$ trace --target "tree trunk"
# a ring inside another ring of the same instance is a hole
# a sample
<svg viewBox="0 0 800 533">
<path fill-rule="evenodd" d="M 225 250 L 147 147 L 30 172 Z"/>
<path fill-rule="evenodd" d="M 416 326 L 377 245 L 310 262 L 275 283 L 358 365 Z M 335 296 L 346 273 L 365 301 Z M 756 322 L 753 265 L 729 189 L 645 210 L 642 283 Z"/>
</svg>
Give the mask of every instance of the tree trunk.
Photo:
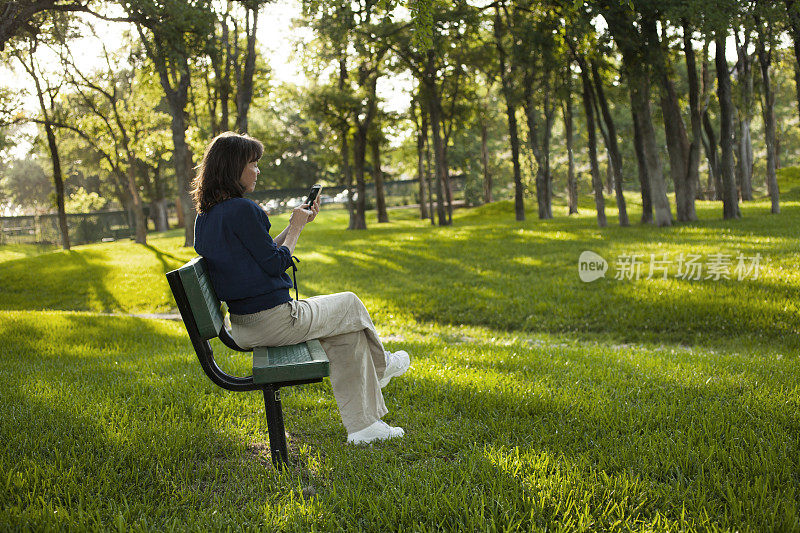
<svg viewBox="0 0 800 533">
<path fill-rule="evenodd" d="M 740 92 L 740 105 L 738 109 L 739 129 L 738 146 L 738 157 L 737 180 L 743 201 L 749 201 L 753 200 L 752 191 L 752 175 L 754 162 L 753 158 L 751 128 L 753 97 L 753 86 L 752 57 L 746 52 L 749 45 L 749 40 L 748 30 L 745 29 L 745 39 L 740 42 L 737 29 L 734 33 L 736 40 L 736 49 L 738 58 L 737 67 L 738 85 Z"/>
<path fill-rule="evenodd" d="M 239 133 L 246 133 L 248 130 L 248 115 L 253 93 L 253 80 L 255 69 L 256 52 L 255 48 L 258 17 L 258 9 L 256 5 L 256 8 L 247 11 L 252 11 L 252 27 L 250 24 L 249 16 L 246 16 L 247 54 L 241 80 L 241 84 L 237 89 L 236 104 L 237 102 L 237 115 L 236 128 Z"/>
<path fill-rule="evenodd" d="M 707 139 L 706 153 L 708 159 L 710 172 L 707 187 L 713 193 L 710 198 L 713 200 L 722 200 L 722 179 L 719 154 L 717 147 L 717 138 L 710 119 L 710 115 L 707 109 L 703 112 L 703 123 L 704 129 Z"/>
<path fill-rule="evenodd" d="M 672 222 L 672 215 L 667 193 L 667 188 L 659 155 L 655 131 L 652 120 L 649 97 L 650 91 L 649 75 L 642 68 L 637 66 L 635 75 L 631 77 L 630 82 L 632 89 L 632 103 L 641 136 L 647 168 L 647 174 L 649 185 L 649 190 L 654 210 L 654 223 L 658 226 L 670 226 Z"/>
<path fill-rule="evenodd" d="M 45 127 L 49 150 L 51 155 L 51 159 L 53 170 L 53 177 L 56 195 L 56 201 L 58 214 L 59 226 L 61 235 L 62 247 L 65 250 L 70 250 L 70 241 L 65 209 L 64 190 L 63 177 L 60 160 L 60 157 L 53 128 L 43 107 L 43 112 L 45 119 Z"/>
<path fill-rule="evenodd" d="M 638 116 L 633 105 L 631 105 L 631 110 L 634 133 L 634 147 L 636 156 L 642 201 L 642 215 L 640 223 L 644 224 L 653 222 L 653 213 L 650 189 L 649 178 L 647 174 L 647 162 L 644 150 L 644 145 L 642 135 L 640 129 Z M 630 92 L 631 104 L 633 104 L 633 91 L 631 87 Z"/>
<path fill-rule="evenodd" d="M 425 142 L 425 175 L 426 187 L 428 195 L 429 212 L 431 224 L 435 226 L 433 190 L 431 176 L 431 154 L 429 136 L 429 128 L 427 120 L 427 114 L 423 108 L 423 131 Z"/>
<path fill-rule="evenodd" d="M 494 35 L 499 58 L 499 67 L 504 97 L 506 102 L 508 127 L 511 147 L 515 189 L 515 215 L 517 221 L 525 221 L 523 190 L 519 157 L 519 145 L 515 98 L 512 93 L 511 80 L 506 64 L 506 53 L 502 43 L 502 33 L 499 7 L 495 5 Z"/>
<path fill-rule="evenodd" d="M 800 2 L 797 0 L 785 0 L 788 19 L 789 32 L 792 38 L 794 55 L 795 60 L 793 64 L 796 90 L 796 103 L 800 111 Z"/>
<path fill-rule="evenodd" d="M 171 124 L 172 128 L 172 136 L 174 148 L 173 153 L 173 159 L 178 185 L 178 192 L 181 201 L 180 205 L 183 213 L 184 233 L 185 241 L 183 246 L 190 247 L 194 245 L 194 224 L 196 214 L 190 193 L 191 184 L 193 179 L 192 162 L 192 156 L 186 140 L 186 118 L 179 103 L 170 106 L 173 113 Z"/>
<path fill-rule="evenodd" d="M 439 226 L 449 225 L 444 204 L 445 195 L 443 187 L 447 180 L 447 171 L 443 144 L 440 127 L 441 123 L 441 113 L 435 80 L 434 57 L 433 50 L 428 50 L 426 67 L 424 80 L 426 88 L 426 97 L 433 141 L 435 166 L 435 179 L 437 202 L 437 213 Z"/>
<path fill-rule="evenodd" d="M 780 213 L 779 198 L 779 190 L 777 182 L 776 169 L 776 124 L 774 108 L 775 99 L 771 84 L 770 66 L 772 49 L 767 50 L 763 28 L 761 28 L 758 43 L 758 55 L 762 79 L 762 111 L 765 133 L 767 156 L 767 162 L 766 183 L 771 202 L 771 213 L 776 214 Z"/>
<path fill-rule="evenodd" d="M 444 173 L 443 174 L 443 187 L 445 194 L 446 202 L 447 224 L 452 225 L 453 207 L 453 203 L 452 184 L 449 175 L 448 152 L 448 137 L 443 135 L 442 146 L 442 157 Z M 437 91 L 437 107 L 439 110 L 439 119 L 442 120 L 441 108 L 441 100 L 439 97 Z"/>
<path fill-rule="evenodd" d="M 571 94 L 568 94 L 566 98 L 562 109 L 565 128 L 566 145 L 568 161 L 567 190 L 568 196 L 568 215 L 578 214 L 578 190 L 575 172 L 573 142 L 573 124 L 572 101 Z"/>
<path fill-rule="evenodd" d="M 691 220 L 697 220 L 695 205 L 695 201 L 698 195 L 699 185 L 699 173 L 700 151 L 702 143 L 702 111 L 700 101 L 700 88 L 695 55 L 691 39 L 692 30 L 687 20 L 683 20 L 683 30 L 684 52 L 686 60 L 689 89 L 690 115 L 692 137 L 689 149 L 689 156 L 687 176 L 687 183 L 689 187 L 687 194 L 692 196 L 691 204 L 686 206 L 690 212 Z"/>
<path fill-rule="evenodd" d="M 552 219 L 551 192 L 548 180 L 550 176 L 549 167 L 549 143 L 552 127 L 552 113 L 550 109 L 550 91 L 549 84 L 545 83 L 543 89 L 544 93 L 545 121 L 543 131 L 540 132 L 539 111 L 534 101 L 533 88 L 533 73 L 527 70 L 523 78 L 524 100 L 524 110 L 528 127 L 528 135 L 529 145 L 537 163 L 536 178 L 536 187 L 538 214 L 539 219 Z"/>
<path fill-rule="evenodd" d="M 348 229 L 356 229 L 356 223 L 357 219 L 352 186 L 352 169 L 350 163 L 349 132 L 350 124 L 343 117 L 340 121 L 340 126 L 339 133 L 341 141 L 340 148 L 341 167 L 344 187 L 346 187 L 347 195 L 346 205 L 349 213 L 349 218 Z M 339 63 L 339 78 L 338 87 L 340 91 L 343 91 L 347 77 L 346 58 L 340 58 Z"/>
<path fill-rule="evenodd" d="M 420 219 L 423 220 L 429 218 L 429 213 L 426 198 L 426 187 L 425 158 L 425 139 L 427 131 L 427 119 L 423 110 L 420 105 L 420 127 L 417 133 L 417 145 L 418 167 L 419 190 L 418 192 L 420 212 Z"/>
<path fill-rule="evenodd" d="M 702 91 L 704 99 L 702 114 L 702 124 L 705 135 L 703 142 L 708 162 L 709 170 L 709 175 L 706 188 L 711 193 L 707 198 L 713 200 L 721 200 L 721 177 L 719 165 L 720 160 L 718 155 L 716 134 L 710 119 L 709 109 L 711 88 L 712 83 L 708 55 L 709 41 L 707 40 L 704 45 L 702 54 L 702 65 L 701 69 L 702 77 Z"/>
<path fill-rule="evenodd" d="M 696 220 L 696 214 L 694 210 L 695 193 L 689 182 L 690 152 L 690 146 L 687 134 L 674 84 L 670 76 L 670 67 L 668 59 L 658 35 L 655 19 L 650 19 L 646 25 L 647 31 L 652 43 L 651 48 L 655 63 L 655 69 L 661 89 L 661 96 L 660 101 L 664 122 L 665 132 L 670 162 L 670 173 L 674 184 L 676 205 L 676 216 L 678 221 L 689 221 Z"/>
<path fill-rule="evenodd" d="M 481 159 L 483 174 L 483 195 L 484 203 L 490 203 L 493 201 L 492 194 L 492 177 L 489 170 L 489 163 L 487 143 L 488 139 L 488 131 L 486 122 L 484 117 L 481 124 Z"/>
<path fill-rule="evenodd" d="M 358 219 L 356 211 L 353 189 L 353 175 L 352 168 L 350 164 L 349 130 L 349 126 L 345 123 L 342 128 L 340 135 L 341 136 L 340 155 L 342 162 L 342 166 L 343 182 L 346 188 L 347 194 L 346 204 L 349 215 L 348 229 L 356 229 L 356 223 Z"/>
<path fill-rule="evenodd" d="M 379 223 L 388 223 L 389 221 L 386 205 L 384 185 L 384 178 L 381 166 L 380 155 L 380 123 L 376 121 L 371 140 L 372 172 L 375 188 L 377 216 Z"/>
<path fill-rule="evenodd" d="M 670 172 L 674 183 L 676 207 L 676 217 L 678 221 L 693 221 L 697 219 L 694 202 L 696 194 L 690 175 L 690 146 L 678 99 L 673 82 L 665 74 L 661 74 L 662 91 L 661 104 L 670 161 Z"/>
<path fill-rule="evenodd" d="M 365 159 L 367 144 L 367 135 L 366 126 L 359 124 L 356 129 L 353 140 L 354 160 L 354 165 L 357 193 L 355 220 L 352 229 L 357 230 L 363 230 L 367 229 L 365 217 L 366 207 L 366 193 L 364 173 Z"/>
<path fill-rule="evenodd" d="M 722 32 L 715 37 L 716 51 L 715 58 L 718 81 L 718 97 L 720 104 L 721 125 L 720 134 L 720 142 L 722 149 L 721 160 L 723 219 L 741 218 L 738 203 L 738 195 L 736 190 L 733 145 L 733 108 L 731 92 L 731 81 L 725 54 L 725 45 L 726 35 Z"/>
<path fill-rule="evenodd" d="M 126 175 L 129 190 L 131 191 L 132 205 L 132 209 L 134 217 L 135 227 L 135 242 L 142 244 L 146 244 L 147 226 L 147 219 L 144 212 L 141 196 L 138 190 L 133 173 L 133 165 L 129 163 Z"/>
<path fill-rule="evenodd" d="M 164 179 L 161 175 L 161 162 L 160 155 L 154 168 L 153 181 L 155 191 L 154 196 L 155 200 L 151 204 L 151 215 L 154 221 L 155 229 L 158 232 L 166 231 L 170 229 L 169 224 L 167 203 L 164 184 Z"/>
<path fill-rule="evenodd" d="M 583 92 L 583 101 L 586 120 L 586 125 L 592 182 L 594 192 L 598 224 L 601 228 L 607 226 L 603 193 L 603 183 L 600 174 L 597 156 L 597 144 L 595 127 L 592 90 L 586 63 L 582 58 L 578 58 L 578 62 L 580 67 Z"/>
<path fill-rule="evenodd" d="M 221 106 L 221 117 L 219 125 L 221 131 L 228 131 L 230 122 L 229 111 L 231 87 L 231 49 L 227 15 L 222 22 L 222 38 L 224 45 L 225 52 L 224 69 L 219 85 L 219 95 Z"/>
<path fill-rule="evenodd" d="M 613 169 L 613 179 L 617 205 L 619 213 L 619 225 L 625 227 L 629 226 L 629 221 L 627 213 L 626 203 L 623 192 L 622 157 L 618 146 L 616 129 L 602 85 L 601 79 L 596 65 L 594 62 L 591 67 L 597 96 L 604 121 L 606 125 L 607 133 L 607 146 L 609 154 L 609 161 L 610 165 Z"/>
<path fill-rule="evenodd" d="M 150 207 L 150 216 L 154 222 L 155 230 L 157 232 L 161 232 L 169 230 L 169 225 L 167 211 L 167 204 L 166 199 L 159 199 L 151 202 Z"/>
</svg>

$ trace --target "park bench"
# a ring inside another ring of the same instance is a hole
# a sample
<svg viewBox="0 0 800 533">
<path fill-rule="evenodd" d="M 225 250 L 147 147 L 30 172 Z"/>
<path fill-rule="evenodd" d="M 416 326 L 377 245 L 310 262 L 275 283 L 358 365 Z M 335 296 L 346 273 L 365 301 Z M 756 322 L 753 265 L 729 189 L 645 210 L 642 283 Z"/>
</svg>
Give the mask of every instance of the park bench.
<svg viewBox="0 0 800 533">
<path fill-rule="evenodd" d="M 329 361 L 318 340 L 312 340 L 291 346 L 271 347 L 257 347 L 252 350 L 243 349 L 236 344 L 225 325 L 220 302 L 215 293 L 210 281 L 205 260 L 199 256 L 181 267 L 166 274 L 180 313 L 202 368 L 211 381 L 222 388 L 232 391 L 263 391 L 272 461 L 277 466 L 286 465 L 288 456 L 279 388 L 323 381 L 322 378 L 329 375 Z M 217 364 L 209 341 L 217 336 L 230 349 L 242 352 L 253 352 L 253 375 L 246 377 L 232 376 L 223 371 Z"/>
</svg>

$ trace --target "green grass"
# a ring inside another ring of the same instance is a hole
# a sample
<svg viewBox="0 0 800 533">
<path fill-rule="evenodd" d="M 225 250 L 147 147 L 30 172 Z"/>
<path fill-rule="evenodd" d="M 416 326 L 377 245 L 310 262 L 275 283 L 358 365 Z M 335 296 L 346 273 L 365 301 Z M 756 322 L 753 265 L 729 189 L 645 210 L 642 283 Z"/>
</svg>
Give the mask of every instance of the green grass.
<svg viewBox="0 0 800 533">
<path fill-rule="evenodd" d="M 671 228 L 619 227 L 598 228 L 587 205 L 578 217 L 515 222 L 510 202 L 457 212 L 452 228 L 431 228 L 409 211 L 393 211 L 388 226 L 371 221 L 368 233 L 344 232 L 345 213 L 327 212 L 303 234 L 298 248 L 300 297 L 351 289 L 365 301 L 390 349 L 407 349 L 413 356 L 412 370 L 386 387 L 387 421 L 407 429 L 404 439 L 367 448 L 347 446 L 328 382 L 283 391 L 292 467 L 284 474 L 270 467 L 262 400 L 258 394 L 233 394 L 218 389 L 204 378 L 181 323 L 96 315 L 100 312 L 166 312 L 175 307 L 162 274 L 191 257 L 178 230 L 150 238 L 148 248 L 127 242 L 92 245 L 30 257 L 0 259 L 0 334 L 5 341 L 0 367 L 0 529 L 238 529 L 269 530 L 707 530 L 800 531 L 800 397 L 798 288 L 800 202 L 784 202 L 781 215 L 770 216 L 767 201 L 743 205 L 744 220 L 723 222 L 719 204 L 698 203 L 700 222 Z M 577 259 L 588 248 L 612 261 L 620 253 L 762 253 L 760 279 L 743 281 L 615 280 L 611 276 L 586 285 L 578 279 Z M 251 360 L 213 344 L 227 370 L 246 374 Z M 276 230 L 285 225 L 286 216 L 272 220 Z M 633 221 L 637 219 L 635 196 L 630 196 Z"/>
</svg>

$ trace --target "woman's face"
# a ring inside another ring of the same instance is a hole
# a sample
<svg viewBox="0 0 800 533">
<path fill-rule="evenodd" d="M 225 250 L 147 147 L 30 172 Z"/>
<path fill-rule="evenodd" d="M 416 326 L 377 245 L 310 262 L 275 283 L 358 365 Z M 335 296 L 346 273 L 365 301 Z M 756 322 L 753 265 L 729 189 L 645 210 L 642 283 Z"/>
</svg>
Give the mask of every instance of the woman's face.
<svg viewBox="0 0 800 533">
<path fill-rule="evenodd" d="M 260 172 L 258 168 L 258 163 L 257 161 L 251 162 L 246 165 L 240 179 L 240 183 L 244 188 L 246 193 L 253 192 L 254 190 L 257 179 L 257 177 Z"/>
</svg>

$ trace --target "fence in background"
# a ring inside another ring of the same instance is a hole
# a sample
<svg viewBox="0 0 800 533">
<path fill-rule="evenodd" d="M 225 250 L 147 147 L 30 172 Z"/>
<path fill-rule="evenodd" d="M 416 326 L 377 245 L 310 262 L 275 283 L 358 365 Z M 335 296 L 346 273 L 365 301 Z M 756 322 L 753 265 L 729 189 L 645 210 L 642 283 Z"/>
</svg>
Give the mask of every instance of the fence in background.
<svg viewBox="0 0 800 533">
<path fill-rule="evenodd" d="M 66 215 L 69 234 L 71 244 L 82 244 L 101 241 L 105 239 L 116 239 L 129 237 L 132 233 L 127 212 L 120 210 Z M 0 244 L 30 244 L 61 243 L 61 233 L 57 214 L 5 217 L 0 217 Z"/>
<path fill-rule="evenodd" d="M 133 225 L 128 213 L 123 210 L 76 214 L 67 214 L 67 223 L 71 244 L 82 244 L 111 239 L 127 238 L 133 236 Z M 0 244 L 61 244 L 61 235 L 57 214 L 0 217 Z M 290 188 L 257 191 L 247 196 L 264 206 L 271 214 L 284 212 L 293 208 L 308 194 L 308 188 Z M 387 206 L 409 205 L 419 203 L 419 180 L 399 180 L 384 182 Z M 324 187 L 323 198 L 326 208 L 337 207 L 346 208 L 346 187 Z M 460 176 L 452 176 L 451 183 L 455 201 L 463 200 L 465 180 Z M 366 188 L 366 201 L 368 209 L 375 209 L 375 183 L 367 183 Z M 174 204 L 170 204 L 167 209 L 171 219 L 177 218 Z M 145 206 L 146 215 L 148 210 Z"/>
<path fill-rule="evenodd" d="M 270 214 L 283 212 L 293 208 L 308 195 L 309 188 L 288 188 L 286 189 L 271 189 L 250 193 L 248 197 L 256 201 L 266 208 Z M 404 180 L 388 181 L 384 183 L 384 194 L 387 206 L 393 206 L 419 204 L 419 180 Z M 324 204 L 346 208 L 346 187 L 342 186 L 329 187 L 325 186 L 322 195 Z M 454 201 L 463 199 L 465 180 L 463 176 L 451 176 L 450 180 L 454 197 Z M 368 183 L 365 188 L 367 209 L 375 209 L 375 183 Z"/>
</svg>

